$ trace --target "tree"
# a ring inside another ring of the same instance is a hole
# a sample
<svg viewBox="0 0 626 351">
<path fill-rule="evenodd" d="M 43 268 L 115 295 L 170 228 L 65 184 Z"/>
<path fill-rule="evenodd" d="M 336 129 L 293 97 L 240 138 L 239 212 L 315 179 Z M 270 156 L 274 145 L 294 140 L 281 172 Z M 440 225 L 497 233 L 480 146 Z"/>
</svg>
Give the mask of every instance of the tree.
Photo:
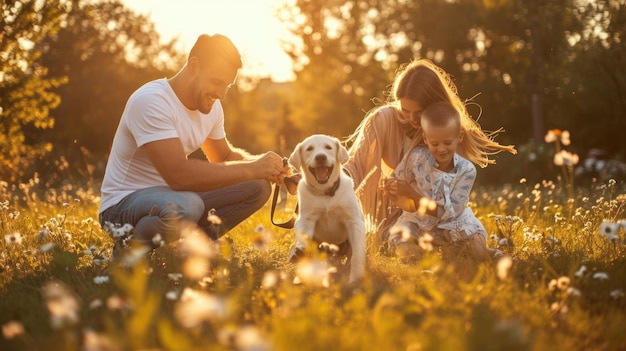
<svg viewBox="0 0 626 351">
<path fill-rule="evenodd" d="M 0 120 L 0 178 L 13 181 L 25 175 L 37 159 L 51 150 L 51 143 L 29 137 L 25 131 L 30 128 L 39 130 L 53 128 L 55 121 L 50 112 L 60 103 L 60 96 L 53 91 L 67 81 L 62 75 L 49 75 L 47 69 L 40 63 L 41 51 L 37 45 L 41 41 L 56 34 L 61 27 L 71 6 L 65 1 L 35 1 L 24 0 L 20 1 L 1 1 L 0 6 L 0 58 Z"/>
<path fill-rule="evenodd" d="M 62 100 L 57 109 L 57 123 L 54 130 L 37 134 L 38 138 L 51 141 L 56 150 L 55 157 L 65 156 L 74 165 L 88 166 L 82 163 L 85 154 L 90 154 L 93 160 L 104 160 L 109 151 L 116 128 L 126 102 L 131 93 L 149 80 L 170 76 L 184 61 L 183 55 L 175 50 L 176 39 L 163 44 L 151 21 L 145 16 L 136 14 L 127 8 L 118 0 L 94 2 L 72 0 L 72 10 L 68 15 L 64 26 L 56 34 L 39 45 L 44 53 L 42 60 L 52 74 L 68 76 L 70 83 L 57 90 Z M 55 161 L 48 159 L 42 167 L 55 168 Z"/>
</svg>

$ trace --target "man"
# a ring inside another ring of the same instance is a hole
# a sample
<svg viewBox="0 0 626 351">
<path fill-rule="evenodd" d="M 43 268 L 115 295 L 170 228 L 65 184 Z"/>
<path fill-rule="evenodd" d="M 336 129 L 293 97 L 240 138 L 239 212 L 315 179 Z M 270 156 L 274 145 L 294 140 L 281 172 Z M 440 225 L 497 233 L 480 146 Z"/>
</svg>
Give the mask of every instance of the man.
<svg viewBox="0 0 626 351">
<path fill-rule="evenodd" d="M 120 225 L 132 226 L 132 241 L 151 245 L 158 235 L 167 242 L 177 239 L 179 232 L 178 224 L 184 221 L 197 223 L 212 240 L 218 238 L 263 206 L 271 193 L 270 182 L 281 183 L 286 173 L 281 156 L 273 152 L 253 156 L 229 143 L 224 130 L 224 113 L 220 102 L 234 83 L 242 64 L 239 52 L 229 39 L 221 35 L 204 35 L 199 37 L 191 50 L 186 63 L 174 77 L 155 80 L 144 85 L 132 94 L 127 103 L 114 138 L 103 181 L 99 217 L 100 223 L 116 241 L 124 237 L 115 228 Z M 200 147 L 209 161 L 186 158 L 193 152 Z"/>
</svg>

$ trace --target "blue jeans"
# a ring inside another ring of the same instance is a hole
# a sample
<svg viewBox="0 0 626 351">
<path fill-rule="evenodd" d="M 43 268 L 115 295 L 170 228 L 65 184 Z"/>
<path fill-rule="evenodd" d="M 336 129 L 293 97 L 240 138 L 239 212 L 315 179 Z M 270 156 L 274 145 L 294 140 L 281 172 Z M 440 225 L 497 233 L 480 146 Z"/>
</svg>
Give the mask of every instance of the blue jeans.
<svg viewBox="0 0 626 351">
<path fill-rule="evenodd" d="M 186 221 L 196 223 L 211 239 L 216 240 L 262 207 L 269 198 L 271 191 L 271 186 L 268 180 L 253 180 L 207 192 L 176 191 L 164 186 L 152 187 L 136 191 L 127 196 L 117 204 L 100 213 L 99 220 L 102 226 L 106 222 L 123 225 L 128 223 L 134 226 L 132 241 L 150 243 L 156 234 L 160 234 L 163 240 L 170 242 L 178 239 L 180 232 L 179 223 Z M 207 220 L 208 211 L 215 209 L 214 214 L 221 219 L 221 224 L 211 223 Z"/>
</svg>

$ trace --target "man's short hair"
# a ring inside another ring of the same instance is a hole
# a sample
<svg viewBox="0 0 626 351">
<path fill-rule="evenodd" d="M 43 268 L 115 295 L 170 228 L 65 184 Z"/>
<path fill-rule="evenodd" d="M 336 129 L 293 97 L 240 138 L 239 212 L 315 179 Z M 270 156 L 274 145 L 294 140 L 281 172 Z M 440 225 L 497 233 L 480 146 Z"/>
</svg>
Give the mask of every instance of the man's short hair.
<svg viewBox="0 0 626 351">
<path fill-rule="evenodd" d="M 203 64 L 217 57 L 225 58 L 230 64 L 239 69 L 243 66 L 240 54 L 235 45 L 226 36 L 219 34 L 210 35 L 206 34 L 201 34 L 190 51 L 188 59 L 192 57 L 197 57 L 199 61 Z"/>
</svg>

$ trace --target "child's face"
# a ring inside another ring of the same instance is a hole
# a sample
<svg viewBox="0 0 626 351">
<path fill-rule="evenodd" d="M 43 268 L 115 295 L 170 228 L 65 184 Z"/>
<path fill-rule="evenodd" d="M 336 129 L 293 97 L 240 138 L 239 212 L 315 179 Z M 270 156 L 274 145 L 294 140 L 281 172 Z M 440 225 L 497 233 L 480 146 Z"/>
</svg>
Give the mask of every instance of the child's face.
<svg viewBox="0 0 626 351">
<path fill-rule="evenodd" d="M 453 165 L 453 157 L 458 145 L 463 140 L 463 133 L 460 129 L 459 126 L 452 123 L 442 127 L 434 127 L 423 121 L 422 125 L 424 141 L 428 148 L 428 149 L 439 165 L 440 170 L 448 171 L 452 169 Z"/>
</svg>

